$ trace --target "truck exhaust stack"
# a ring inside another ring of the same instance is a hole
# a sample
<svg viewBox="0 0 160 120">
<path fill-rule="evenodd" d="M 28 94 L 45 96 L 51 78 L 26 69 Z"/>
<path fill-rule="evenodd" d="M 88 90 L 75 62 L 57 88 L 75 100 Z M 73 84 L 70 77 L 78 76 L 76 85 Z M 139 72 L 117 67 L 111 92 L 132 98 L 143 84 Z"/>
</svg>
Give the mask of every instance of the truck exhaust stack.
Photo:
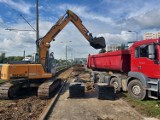
<svg viewBox="0 0 160 120">
<path fill-rule="evenodd" d="M 105 41 L 104 37 L 98 37 L 96 38 L 97 37 L 93 38 L 94 39 L 90 41 L 90 45 L 94 48 L 97 49 L 101 49 L 106 47 Z"/>
</svg>

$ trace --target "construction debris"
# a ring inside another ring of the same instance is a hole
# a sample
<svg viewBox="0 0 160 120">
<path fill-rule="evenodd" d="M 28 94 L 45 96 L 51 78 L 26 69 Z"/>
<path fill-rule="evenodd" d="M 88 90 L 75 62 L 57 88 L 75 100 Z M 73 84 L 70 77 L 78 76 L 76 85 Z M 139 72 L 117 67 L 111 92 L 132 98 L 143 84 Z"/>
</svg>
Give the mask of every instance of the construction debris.
<svg viewBox="0 0 160 120">
<path fill-rule="evenodd" d="M 75 64 L 77 65 L 74 65 L 73 71 L 84 71 L 85 70 L 84 65 L 79 64 Z"/>
</svg>

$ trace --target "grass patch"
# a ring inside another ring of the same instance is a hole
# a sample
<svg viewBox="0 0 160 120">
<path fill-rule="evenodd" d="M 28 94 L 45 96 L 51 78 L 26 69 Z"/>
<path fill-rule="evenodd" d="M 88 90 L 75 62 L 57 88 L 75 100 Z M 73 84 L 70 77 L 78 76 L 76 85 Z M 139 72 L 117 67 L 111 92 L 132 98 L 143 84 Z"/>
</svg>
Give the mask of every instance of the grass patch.
<svg viewBox="0 0 160 120">
<path fill-rule="evenodd" d="M 142 101 L 138 100 L 136 100 L 130 97 L 127 93 L 122 93 L 124 94 L 122 98 L 130 104 L 131 106 L 132 107 L 138 111 L 140 113 L 145 116 L 151 117 L 155 117 L 160 119 L 160 100 L 156 100 L 150 99 Z"/>
<path fill-rule="evenodd" d="M 0 83 L 4 82 L 4 80 L 0 79 Z"/>
</svg>

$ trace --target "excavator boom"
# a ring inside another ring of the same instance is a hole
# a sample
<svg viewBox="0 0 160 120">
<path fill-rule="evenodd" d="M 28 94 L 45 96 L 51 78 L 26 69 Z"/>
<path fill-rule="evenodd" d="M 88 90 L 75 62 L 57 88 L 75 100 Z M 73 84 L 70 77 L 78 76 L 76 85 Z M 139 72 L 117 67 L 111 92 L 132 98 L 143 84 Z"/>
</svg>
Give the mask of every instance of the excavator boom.
<svg viewBox="0 0 160 120">
<path fill-rule="evenodd" d="M 59 19 L 56 23 L 49 31 L 45 36 L 37 41 L 37 46 L 39 50 L 39 54 L 40 62 L 43 66 L 45 68 L 46 61 L 47 57 L 47 53 L 49 49 L 50 45 L 50 43 L 67 24 L 71 21 L 88 41 L 93 48 L 98 49 L 104 48 L 106 47 L 105 40 L 103 37 L 93 38 L 92 35 L 86 28 L 82 23 L 81 19 L 74 13 L 70 10 L 67 10 L 66 14 Z"/>
</svg>

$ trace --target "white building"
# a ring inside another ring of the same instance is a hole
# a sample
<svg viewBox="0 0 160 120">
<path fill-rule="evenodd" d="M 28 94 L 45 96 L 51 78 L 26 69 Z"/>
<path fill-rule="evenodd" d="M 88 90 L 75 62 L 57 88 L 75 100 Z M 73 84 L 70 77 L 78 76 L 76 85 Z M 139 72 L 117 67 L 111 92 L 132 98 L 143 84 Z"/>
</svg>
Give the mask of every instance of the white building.
<svg viewBox="0 0 160 120">
<path fill-rule="evenodd" d="M 112 45 L 107 45 L 106 47 L 106 51 L 114 51 L 118 50 L 120 45 L 116 44 L 110 44 Z"/>
<path fill-rule="evenodd" d="M 146 40 L 151 39 L 155 39 L 160 38 L 160 32 L 147 32 L 146 34 L 145 32 L 143 39 Z"/>
</svg>

